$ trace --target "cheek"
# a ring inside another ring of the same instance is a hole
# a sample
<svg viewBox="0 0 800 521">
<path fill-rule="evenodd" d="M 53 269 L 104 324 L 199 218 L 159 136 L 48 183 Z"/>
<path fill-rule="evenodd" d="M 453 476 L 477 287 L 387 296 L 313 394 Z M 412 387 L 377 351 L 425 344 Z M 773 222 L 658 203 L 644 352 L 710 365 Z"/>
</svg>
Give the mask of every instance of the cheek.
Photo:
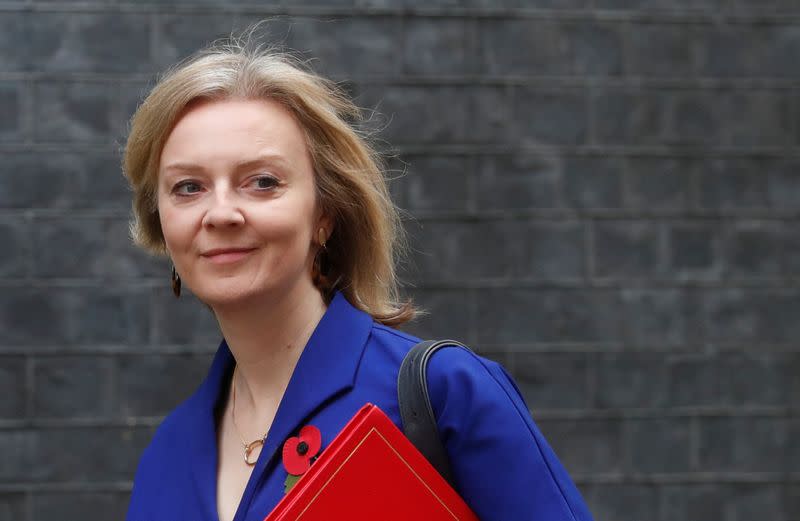
<svg viewBox="0 0 800 521">
<path fill-rule="evenodd" d="M 159 205 L 159 214 L 162 232 L 168 252 L 172 255 L 178 253 L 188 245 L 187 242 L 191 236 L 191 226 L 187 212 L 176 211 L 168 205 Z"/>
</svg>

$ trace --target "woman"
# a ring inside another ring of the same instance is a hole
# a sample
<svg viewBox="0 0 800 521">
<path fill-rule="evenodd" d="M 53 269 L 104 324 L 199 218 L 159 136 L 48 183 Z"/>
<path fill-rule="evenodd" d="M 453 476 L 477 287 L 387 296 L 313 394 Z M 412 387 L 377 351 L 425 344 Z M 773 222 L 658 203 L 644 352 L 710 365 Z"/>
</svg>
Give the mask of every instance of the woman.
<svg viewBox="0 0 800 521">
<path fill-rule="evenodd" d="M 234 44 L 205 51 L 164 76 L 134 115 L 123 166 L 134 192 L 133 237 L 145 249 L 169 256 L 173 264 L 172 283 L 177 296 L 183 284 L 214 311 L 224 338 L 200 389 L 165 419 L 139 463 L 128 515 L 128 520 L 262 520 L 283 496 L 287 473 L 281 462 L 281 445 L 308 424 L 320 429 L 323 450 L 363 403 L 374 402 L 399 426 L 396 382 L 400 362 L 417 339 L 391 328 L 414 317 L 412 305 L 398 300 L 394 261 L 399 235 L 398 214 L 388 195 L 376 154 L 349 124 L 360 112 L 331 84 L 276 51 L 252 51 Z M 463 350 L 445 349 L 433 356 L 427 378 L 439 429 L 452 464 L 458 491 L 482 520 L 585 520 L 591 518 L 580 496 L 531 419 L 516 387 L 500 366 Z"/>
</svg>

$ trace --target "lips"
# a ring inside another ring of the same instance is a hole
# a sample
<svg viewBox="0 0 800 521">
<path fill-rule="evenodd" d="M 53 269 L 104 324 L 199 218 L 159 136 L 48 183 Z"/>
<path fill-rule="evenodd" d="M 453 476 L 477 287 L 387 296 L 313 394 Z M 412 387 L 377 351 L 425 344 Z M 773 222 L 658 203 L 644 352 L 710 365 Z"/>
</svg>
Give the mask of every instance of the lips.
<svg viewBox="0 0 800 521">
<path fill-rule="evenodd" d="M 255 250 L 255 248 L 243 248 L 236 247 L 232 248 L 217 248 L 205 251 L 200 255 L 215 264 L 225 264 L 239 261 Z"/>
</svg>

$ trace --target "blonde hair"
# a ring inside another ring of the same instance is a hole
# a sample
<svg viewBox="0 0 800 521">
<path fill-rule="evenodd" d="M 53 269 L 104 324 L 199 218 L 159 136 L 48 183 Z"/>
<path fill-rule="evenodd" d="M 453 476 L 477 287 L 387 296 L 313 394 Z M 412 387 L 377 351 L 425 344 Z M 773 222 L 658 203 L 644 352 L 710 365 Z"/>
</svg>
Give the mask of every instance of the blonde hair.
<svg viewBox="0 0 800 521">
<path fill-rule="evenodd" d="M 157 180 L 161 152 L 169 134 L 187 107 L 194 101 L 233 99 L 268 99 L 278 101 L 291 112 L 303 129 L 314 169 L 318 203 L 323 213 L 334 220 L 333 232 L 323 249 L 325 276 L 314 276 L 314 282 L 327 300 L 337 288 L 354 305 L 385 325 L 399 325 L 413 318 L 416 312 L 410 301 L 400 302 L 395 264 L 397 255 L 405 250 L 399 211 L 390 198 L 380 157 L 364 136 L 348 123 L 362 121 L 362 113 L 334 83 L 312 72 L 288 53 L 273 48 L 259 49 L 233 39 L 199 52 L 164 75 L 139 107 L 132 118 L 123 161 L 123 170 L 133 190 L 133 214 L 131 230 L 134 241 L 149 252 L 167 254 L 157 208 Z"/>
</svg>

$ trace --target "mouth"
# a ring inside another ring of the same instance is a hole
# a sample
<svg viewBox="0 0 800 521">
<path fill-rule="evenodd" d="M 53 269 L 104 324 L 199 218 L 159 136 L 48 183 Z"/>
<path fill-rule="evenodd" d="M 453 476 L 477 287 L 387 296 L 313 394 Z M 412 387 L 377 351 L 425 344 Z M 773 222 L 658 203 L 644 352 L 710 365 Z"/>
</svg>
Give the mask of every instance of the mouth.
<svg viewBox="0 0 800 521">
<path fill-rule="evenodd" d="M 254 248 L 218 248 L 205 251 L 200 256 L 215 264 L 228 264 L 238 262 L 246 257 L 256 249 Z"/>
</svg>

